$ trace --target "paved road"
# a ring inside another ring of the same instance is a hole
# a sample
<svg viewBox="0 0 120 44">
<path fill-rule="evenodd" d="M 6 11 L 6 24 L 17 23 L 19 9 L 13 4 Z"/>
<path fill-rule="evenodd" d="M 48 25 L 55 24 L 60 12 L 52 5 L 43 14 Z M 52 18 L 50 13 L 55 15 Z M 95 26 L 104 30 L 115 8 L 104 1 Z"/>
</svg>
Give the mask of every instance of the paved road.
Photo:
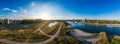
<svg viewBox="0 0 120 44">
<path fill-rule="evenodd" d="M 40 29 L 38 29 L 39 32 L 48 37 L 50 37 L 52 36 L 45 33 Z"/>
<path fill-rule="evenodd" d="M 60 26 L 61 27 L 59 27 L 57 32 L 52 36 L 50 37 L 52 38 L 50 38 L 45 41 L 42 42 L 45 44 L 53 40 L 57 37 L 58 37 L 59 34 L 62 27 L 62 23 Z"/>
<path fill-rule="evenodd" d="M 59 34 L 62 27 L 62 24 L 61 24 L 56 33 L 48 39 L 42 42 L 36 43 L 30 43 L 18 42 L 8 40 L 4 39 L 0 39 L 1 42 L 4 42 L 10 44 L 46 44 L 50 42 L 56 38 Z"/>
</svg>

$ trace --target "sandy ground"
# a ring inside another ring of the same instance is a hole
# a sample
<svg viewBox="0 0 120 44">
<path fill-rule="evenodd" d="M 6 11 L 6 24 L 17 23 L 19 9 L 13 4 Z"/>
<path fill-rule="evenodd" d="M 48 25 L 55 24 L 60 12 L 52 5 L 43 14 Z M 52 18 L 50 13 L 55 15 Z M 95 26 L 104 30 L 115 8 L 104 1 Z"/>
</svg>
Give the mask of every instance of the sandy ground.
<svg viewBox="0 0 120 44">
<path fill-rule="evenodd" d="M 82 31 L 78 29 L 72 29 L 72 35 L 76 38 L 82 41 L 86 41 L 91 43 L 89 44 L 95 44 L 95 43 L 98 39 L 100 37 L 95 36 L 95 34 L 93 33 L 89 33 Z"/>
<path fill-rule="evenodd" d="M 76 34 L 84 36 L 90 36 L 95 34 L 85 32 L 78 29 L 76 29 L 74 30 Z"/>
</svg>

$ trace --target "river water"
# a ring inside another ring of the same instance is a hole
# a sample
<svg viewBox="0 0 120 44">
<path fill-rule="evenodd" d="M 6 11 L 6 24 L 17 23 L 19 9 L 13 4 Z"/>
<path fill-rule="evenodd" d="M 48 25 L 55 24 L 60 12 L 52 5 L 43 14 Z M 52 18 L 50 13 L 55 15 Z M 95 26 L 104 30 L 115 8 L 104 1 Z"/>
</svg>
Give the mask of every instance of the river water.
<svg viewBox="0 0 120 44">
<path fill-rule="evenodd" d="M 74 27 L 79 29 L 80 30 L 85 31 L 83 32 L 95 33 L 106 32 L 107 35 L 109 39 L 111 39 L 115 36 L 114 35 L 120 36 L 120 27 L 112 27 L 102 26 L 98 26 L 85 24 L 80 23 L 80 24 L 69 22 L 67 22 L 68 24 Z"/>
</svg>

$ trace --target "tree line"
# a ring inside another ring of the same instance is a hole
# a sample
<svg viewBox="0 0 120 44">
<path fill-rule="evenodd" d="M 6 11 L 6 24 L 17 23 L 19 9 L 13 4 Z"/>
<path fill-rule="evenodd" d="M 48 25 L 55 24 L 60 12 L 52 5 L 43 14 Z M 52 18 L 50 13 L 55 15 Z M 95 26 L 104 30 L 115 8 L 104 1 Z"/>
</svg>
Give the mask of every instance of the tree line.
<svg viewBox="0 0 120 44">
<path fill-rule="evenodd" d="M 20 23 L 23 24 L 35 23 L 39 23 L 43 20 L 39 19 L 35 20 L 27 19 L 22 20 Z"/>
<path fill-rule="evenodd" d="M 90 23 L 94 23 L 105 24 L 120 24 L 120 20 L 85 20 L 85 22 Z"/>
<path fill-rule="evenodd" d="M 35 23 L 38 23 L 42 21 L 41 19 L 31 20 L 33 19 L 24 19 L 23 21 L 22 19 L 20 23 L 23 24 Z M 0 19 L 0 25 L 4 24 L 4 20 L 2 19 Z M 14 23 L 18 22 L 16 21 L 18 20 L 11 20 L 15 22 Z"/>
</svg>

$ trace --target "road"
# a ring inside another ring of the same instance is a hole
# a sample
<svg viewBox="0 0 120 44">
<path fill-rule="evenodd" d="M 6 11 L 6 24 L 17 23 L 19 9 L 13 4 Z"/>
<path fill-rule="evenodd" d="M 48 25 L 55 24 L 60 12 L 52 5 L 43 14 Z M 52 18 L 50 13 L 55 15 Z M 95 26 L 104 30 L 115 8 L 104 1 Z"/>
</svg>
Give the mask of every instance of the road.
<svg viewBox="0 0 120 44">
<path fill-rule="evenodd" d="M 45 29 L 43 28 L 51 22 L 52 21 L 46 21 L 41 24 L 39 24 L 39 27 L 33 32 L 37 32 L 38 31 L 44 35 L 48 37 L 52 36 L 50 35 L 49 35 L 43 32 L 41 29 Z"/>
<path fill-rule="evenodd" d="M 58 30 L 55 34 L 45 41 L 42 42 L 45 44 L 53 40 L 57 37 L 58 37 L 59 34 L 62 27 L 62 23 L 59 28 L 58 29 Z"/>
<path fill-rule="evenodd" d="M 12 41 L 4 39 L 0 39 L 0 41 L 5 43 L 12 44 L 46 44 L 50 42 L 56 38 L 56 36 L 57 38 L 59 34 L 62 27 L 62 25 L 61 23 L 56 33 L 48 39 L 42 42 L 35 43 L 31 43 L 19 42 Z"/>
</svg>

